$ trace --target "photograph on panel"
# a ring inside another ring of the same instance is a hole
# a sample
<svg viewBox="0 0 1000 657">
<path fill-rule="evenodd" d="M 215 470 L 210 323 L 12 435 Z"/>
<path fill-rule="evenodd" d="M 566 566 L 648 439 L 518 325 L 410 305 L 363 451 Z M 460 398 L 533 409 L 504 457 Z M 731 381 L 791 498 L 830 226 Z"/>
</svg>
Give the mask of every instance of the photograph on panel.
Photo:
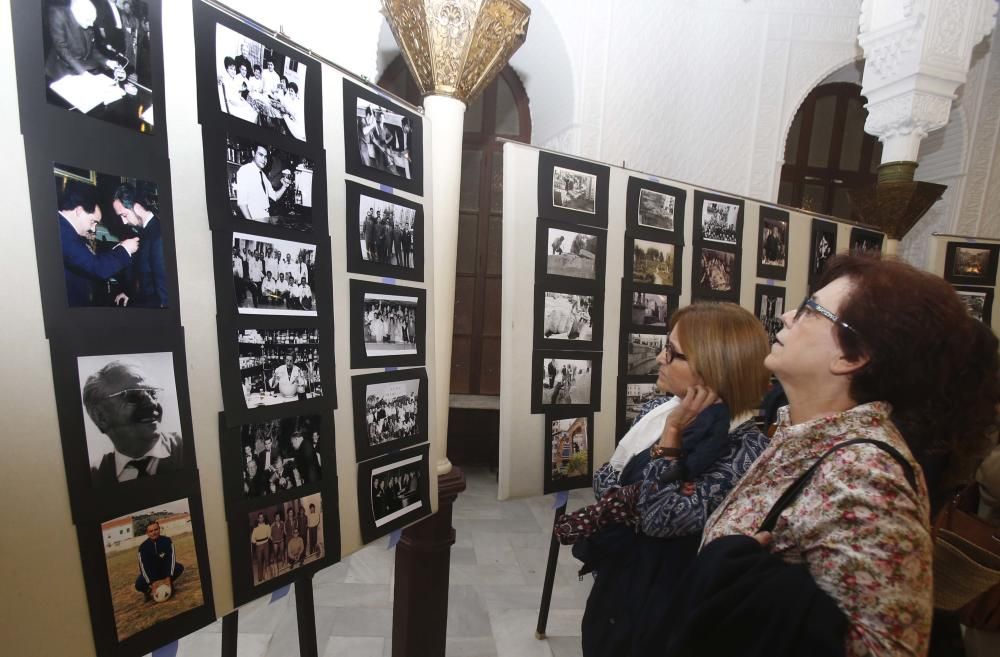
<svg viewBox="0 0 1000 657">
<path fill-rule="evenodd" d="M 668 326 L 670 317 L 670 299 L 668 295 L 639 291 L 632 291 L 631 298 L 630 323 L 635 326 L 642 326 L 664 328 Z"/>
<path fill-rule="evenodd" d="M 370 475 L 372 515 L 375 527 L 379 528 L 401 517 L 421 509 L 423 505 L 421 493 L 422 487 L 428 485 L 423 479 L 427 465 L 422 454 L 372 469 Z"/>
<path fill-rule="evenodd" d="M 784 268 L 787 264 L 788 226 L 788 222 L 777 219 L 769 218 L 762 215 L 760 220 L 761 238 L 761 250 L 759 256 L 759 264 L 763 265 Z"/>
<path fill-rule="evenodd" d="M 635 420 L 641 413 L 643 405 L 653 400 L 663 397 L 663 393 L 659 391 L 656 383 L 639 382 L 641 383 L 625 383 L 624 411 L 625 427 L 630 427 Z"/>
<path fill-rule="evenodd" d="M 417 354 L 416 319 L 418 296 L 394 295 L 372 292 L 364 292 L 363 313 L 365 355 L 370 357 Z"/>
<path fill-rule="evenodd" d="M 979 321 L 989 325 L 991 324 L 992 307 L 994 300 L 994 293 L 992 288 L 981 288 L 966 286 L 955 286 L 955 290 L 960 300 L 970 316 Z"/>
<path fill-rule="evenodd" d="M 588 342 L 593 340 L 593 327 L 591 313 L 595 300 L 593 295 L 544 291 L 544 310 L 542 326 L 542 334 L 544 338 L 571 341 L 581 341 Z"/>
<path fill-rule="evenodd" d="M 642 187 L 639 192 L 639 199 L 637 217 L 639 226 L 653 228 L 672 232 L 674 228 L 674 216 L 676 201 L 674 196 Z"/>
<path fill-rule="evenodd" d="M 545 484 L 545 493 L 590 485 L 591 475 L 590 415 L 555 419 L 547 418 L 548 471 Z"/>
<path fill-rule="evenodd" d="M 322 505 L 321 495 L 317 493 L 254 510 L 248 513 L 249 550 L 251 554 L 249 579 L 254 586 L 289 573 L 302 566 L 323 558 L 325 552 L 324 547 Z"/>
<path fill-rule="evenodd" d="M 627 368 L 625 374 L 629 376 L 636 376 L 657 375 L 659 371 L 659 365 L 656 358 L 664 348 L 667 336 L 663 334 L 629 333 L 627 337 L 626 351 L 627 355 Z"/>
<path fill-rule="evenodd" d="M 849 252 L 853 254 L 879 256 L 882 252 L 884 236 L 882 233 L 871 231 L 856 227 L 852 227 L 849 239 Z"/>
<path fill-rule="evenodd" d="M 313 286 L 315 270 L 316 245 L 233 232 L 232 269 L 236 305 L 240 314 L 255 315 L 283 315 L 316 316 L 317 312 Z"/>
<path fill-rule="evenodd" d="M 735 266 L 736 258 L 735 254 L 729 252 L 705 248 L 700 252 L 700 278 L 697 284 L 701 289 L 718 292 L 727 292 L 733 289 L 736 278 Z"/>
<path fill-rule="evenodd" d="M 321 418 L 318 414 L 274 419 L 259 423 L 242 425 L 240 430 L 242 455 L 242 483 L 244 496 L 248 498 L 261 497 L 293 489 L 320 481 L 322 473 L 320 450 L 320 428 Z"/>
<path fill-rule="evenodd" d="M 773 345 L 777 340 L 776 336 L 783 327 L 781 316 L 785 313 L 785 288 L 777 286 L 757 285 L 755 293 L 755 314 L 767 333 L 769 344 Z"/>
<path fill-rule="evenodd" d="M 596 214 L 597 175 L 583 172 L 559 166 L 554 166 L 552 178 L 552 203 L 554 207 L 592 214 Z"/>
<path fill-rule="evenodd" d="M 359 196 L 359 211 L 358 216 L 360 241 L 359 246 L 362 258 L 366 262 L 413 269 L 416 265 L 413 251 L 416 245 L 414 237 L 416 209 L 369 196 L 362 192 Z"/>
<path fill-rule="evenodd" d="M 990 270 L 990 261 L 992 254 L 992 250 L 987 248 L 979 248 L 968 246 L 962 246 L 955 249 L 954 265 L 951 273 L 956 276 L 971 277 L 980 277 Z"/>
<path fill-rule="evenodd" d="M 675 245 L 639 239 L 635 239 L 633 243 L 632 262 L 632 282 L 669 286 L 674 286 L 674 265 Z"/>
<path fill-rule="evenodd" d="M 282 404 L 323 396 L 319 359 L 319 332 L 315 329 L 240 329 L 237 334 L 239 353 L 240 378 L 245 402 L 248 408 Z"/>
<path fill-rule="evenodd" d="M 578 404 L 589 404 L 591 400 L 591 389 L 593 361 L 585 359 L 546 358 L 542 359 L 543 370 L 541 392 L 543 405 Z"/>
<path fill-rule="evenodd" d="M 313 179 L 316 164 L 309 158 L 289 152 L 260 141 L 240 137 L 230 134 L 227 138 L 226 154 L 227 170 L 226 181 L 230 210 L 234 218 L 268 224 L 300 231 L 312 231 Z"/>
<path fill-rule="evenodd" d="M 44 68 L 48 101 L 54 105 L 83 113 L 114 124 L 144 133 L 152 133 L 154 129 L 154 99 L 149 9 L 146 0 L 44 0 L 42 4 Z"/>
<path fill-rule="evenodd" d="M 550 227 L 547 232 L 547 240 L 548 250 L 546 258 L 546 274 L 591 280 L 595 280 L 597 276 L 597 255 L 599 237 L 593 234 Z"/>
<path fill-rule="evenodd" d="M 196 552 L 189 502 L 186 498 L 153 506 L 101 523 L 102 537 L 118 642 L 204 604 L 200 570 Z"/>
<path fill-rule="evenodd" d="M 222 111 L 247 122 L 267 128 L 302 141 L 307 139 L 304 104 L 306 65 L 218 23 L 216 29 L 216 60 L 219 103 Z"/>
<path fill-rule="evenodd" d="M 421 429 L 419 423 L 420 402 L 419 398 L 421 378 L 367 384 L 365 392 L 365 401 L 364 414 L 369 447 L 373 447 L 419 436 Z"/>
<path fill-rule="evenodd" d="M 720 242 L 733 245 L 737 244 L 738 234 L 738 224 L 739 206 L 718 201 L 705 200 L 702 207 L 701 222 L 702 236 L 705 240 Z"/>
<path fill-rule="evenodd" d="M 125 176 L 108 174 L 57 163 L 53 168 L 55 182 L 62 255 L 68 306 L 73 307 L 166 308 L 171 304 L 165 258 L 157 187 L 154 183 Z"/>
<path fill-rule="evenodd" d="M 408 180 L 412 178 L 411 165 L 413 142 L 413 128 L 410 118 L 394 111 L 389 107 L 382 106 L 358 96 L 356 104 L 357 146 L 360 153 L 361 161 L 365 166 Z"/>
<path fill-rule="evenodd" d="M 93 486 L 100 487 L 181 470 L 184 466 L 184 446 L 175 377 L 173 353 L 168 352 L 78 356 L 77 363 L 83 408 L 84 424 Z"/>
<path fill-rule="evenodd" d="M 811 228 L 810 265 L 808 280 L 814 282 L 823 272 L 829 259 L 835 254 L 837 246 L 837 224 L 817 219 L 813 219 Z"/>
</svg>

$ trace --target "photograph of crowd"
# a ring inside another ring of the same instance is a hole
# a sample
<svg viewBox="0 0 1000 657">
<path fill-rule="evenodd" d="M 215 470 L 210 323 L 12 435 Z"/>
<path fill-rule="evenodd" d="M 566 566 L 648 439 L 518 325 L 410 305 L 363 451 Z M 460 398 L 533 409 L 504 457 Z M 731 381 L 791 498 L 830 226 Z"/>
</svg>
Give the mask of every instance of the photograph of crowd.
<svg viewBox="0 0 1000 657">
<path fill-rule="evenodd" d="M 321 478 L 322 471 L 320 451 L 320 415 L 310 415 L 269 420 L 261 423 L 242 425 L 240 429 L 241 443 L 242 488 L 244 496 L 248 498 L 260 497 L 318 482 Z"/>
<path fill-rule="evenodd" d="M 272 146 L 261 142 L 228 134 L 226 142 L 226 154 L 227 170 L 226 183 L 230 212 L 235 219 L 252 221 L 302 231 L 312 230 L 313 182 L 315 166 L 311 159 Z"/>
<path fill-rule="evenodd" d="M 876 255 L 881 254 L 884 236 L 876 232 L 854 227 L 851 231 L 849 241 L 849 252 L 853 254 L 870 255 Z"/>
<path fill-rule="evenodd" d="M 596 259 L 599 237 L 591 234 L 553 228 L 548 228 L 547 236 L 546 274 L 551 275 L 595 280 L 597 275 L 596 270 Z"/>
<path fill-rule="evenodd" d="M 618 435 L 624 435 L 625 431 L 631 426 L 640 413 L 644 404 L 663 395 L 658 389 L 656 383 L 625 383 L 624 412 L 624 427 L 619 427 Z"/>
<path fill-rule="evenodd" d="M 629 333 L 627 337 L 627 363 L 626 376 L 641 376 L 654 375 L 658 373 L 659 366 L 656 359 L 659 354 L 665 347 L 666 335 L 662 334 Z"/>
<path fill-rule="evenodd" d="M 360 153 L 362 163 L 366 166 L 407 180 L 411 179 L 411 162 L 413 142 L 413 128 L 410 118 L 387 108 L 359 97 L 356 102 L 357 147 Z"/>
<path fill-rule="evenodd" d="M 416 317 L 418 297 L 365 292 L 363 304 L 363 322 L 365 354 L 370 357 L 375 356 L 387 356 L 417 354 Z"/>
<path fill-rule="evenodd" d="M 675 249 L 674 245 L 634 238 L 632 250 L 632 282 L 669 286 L 674 285 L 674 259 Z"/>
<path fill-rule="evenodd" d="M 148 6 L 146 0 L 42 0 L 44 69 L 48 102 L 57 106 L 73 110 L 128 128 L 152 134 L 154 126 L 154 97 L 152 74 L 152 46 Z"/>
<path fill-rule="evenodd" d="M 390 522 L 422 507 L 421 492 L 423 470 L 426 466 L 422 456 L 415 456 L 399 462 L 376 468 L 371 471 L 371 506 L 375 528 L 381 527 Z"/>
<path fill-rule="evenodd" d="M 216 68 L 219 104 L 223 112 L 253 124 L 268 128 L 302 141 L 306 141 L 305 92 L 306 65 L 271 49 L 256 41 L 218 23 L 216 27 Z"/>
<path fill-rule="evenodd" d="M 291 572 L 304 565 L 323 558 L 324 554 L 324 527 L 321 495 L 317 493 L 251 511 L 248 515 L 249 548 L 251 557 L 249 578 L 254 586 Z"/>
<path fill-rule="evenodd" d="M 322 396 L 323 390 L 320 378 L 319 351 L 319 337 L 317 329 L 242 329 L 237 332 L 241 388 L 247 408 L 294 402 Z"/>
<path fill-rule="evenodd" d="M 542 329 L 543 338 L 549 339 L 589 341 L 593 340 L 593 330 L 591 312 L 594 302 L 594 297 L 589 295 L 545 291 L 544 296 L 544 309 Z"/>
<path fill-rule="evenodd" d="M 735 254 L 728 252 L 705 248 L 701 250 L 700 263 L 700 278 L 697 285 L 704 290 L 719 292 L 731 291 L 734 286 L 734 276 Z"/>
<path fill-rule="evenodd" d="M 372 447 L 419 435 L 420 427 L 418 422 L 420 379 L 415 379 L 368 384 L 366 388 L 364 408 L 368 445 Z"/>
<path fill-rule="evenodd" d="M 990 320 L 992 301 L 991 295 L 984 291 L 960 290 L 955 291 L 968 312 L 970 316 L 982 322 L 989 324 Z"/>
<path fill-rule="evenodd" d="M 638 216 L 638 225 L 668 231 L 674 231 L 674 215 L 676 200 L 674 196 L 643 188 L 639 193 Z"/>
<path fill-rule="evenodd" d="M 183 441 L 175 378 L 173 354 L 168 352 L 78 356 L 77 363 L 83 408 L 84 427 L 93 486 L 100 487 L 181 470 L 184 466 Z"/>
<path fill-rule="evenodd" d="M 787 263 L 787 248 L 788 222 L 779 220 L 761 217 L 761 247 L 759 264 L 777 267 L 785 267 Z"/>
<path fill-rule="evenodd" d="M 542 381 L 542 405 L 590 404 L 591 400 L 591 385 L 593 361 L 581 359 L 543 358 L 541 375 Z"/>
<path fill-rule="evenodd" d="M 702 207 L 701 226 L 701 233 L 703 238 L 708 241 L 715 241 L 735 245 L 738 237 L 738 225 L 739 205 L 731 204 L 715 201 L 705 200 Z"/>
<path fill-rule="evenodd" d="M 55 163 L 54 170 L 61 249 L 68 306 L 74 307 L 165 308 L 171 305 L 156 184 L 149 182 Z"/>
<path fill-rule="evenodd" d="M 371 197 L 361 193 L 359 199 L 359 230 L 360 240 L 359 247 L 363 261 L 413 269 L 415 264 L 413 251 L 415 247 L 414 233 L 416 213 L 415 209 Z"/>
<path fill-rule="evenodd" d="M 181 499 L 140 510 L 100 523 L 117 638 L 118 642 L 204 604 L 200 570 L 197 556 L 188 499 Z"/>
<path fill-rule="evenodd" d="M 594 214 L 596 213 L 596 201 L 597 179 L 596 175 L 554 165 L 552 179 L 552 203 L 554 207 Z"/>
<path fill-rule="evenodd" d="M 632 297 L 630 323 L 635 326 L 666 327 L 669 321 L 670 304 L 668 295 L 645 292 L 632 291 Z"/>
<path fill-rule="evenodd" d="M 316 316 L 317 310 L 313 287 L 315 268 L 316 249 L 314 245 L 234 232 L 232 248 L 232 271 L 236 305 L 240 314 L 257 315 L 283 315 Z"/>
<path fill-rule="evenodd" d="M 784 312 L 785 294 L 785 288 L 775 286 L 757 285 L 756 292 L 755 313 L 766 331 L 771 345 L 775 344 L 777 333 L 784 327 L 781 317 Z"/>
<path fill-rule="evenodd" d="M 584 478 L 585 482 L 589 482 L 590 472 L 588 417 L 582 417 L 557 419 L 549 422 L 548 440 L 550 460 L 549 480 L 555 489 L 561 489 L 573 479 Z"/>
</svg>

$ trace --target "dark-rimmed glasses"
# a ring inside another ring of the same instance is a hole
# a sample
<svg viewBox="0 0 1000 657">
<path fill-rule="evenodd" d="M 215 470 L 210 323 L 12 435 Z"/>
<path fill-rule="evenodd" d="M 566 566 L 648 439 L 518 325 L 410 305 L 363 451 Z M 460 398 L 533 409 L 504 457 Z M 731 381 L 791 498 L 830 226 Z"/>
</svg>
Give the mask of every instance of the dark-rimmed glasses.
<svg viewBox="0 0 1000 657">
<path fill-rule="evenodd" d="M 669 364 L 675 360 L 687 361 L 688 359 L 686 355 L 676 349 L 670 339 L 669 333 L 667 334 L 664 349 L 665 353 L 666 363 Z"/>
<path fill-rule="evenodd" d="M 840 319 L 838 315 L 818 303 L 812 297 L 807 296 L 799 306 L 795 313 L 793 321 L 798 322 L 802 315 L 808 311 L 812 311 L 824 317 L 833 323 L 849 330 L 860 338 L 861 334 L 852 326 Z"/>
<path fill-rule="evenodd" d="M 128 388 L 112 394 L 107 395 L 108 399 L 120 397 L 124 402 L 131 404 L 136 404 L 141 402 L 148 398 L 156 399 L 158 395 L 164 389 L 156 387 L 142 387 L 140 388 Z"/>
</svg>

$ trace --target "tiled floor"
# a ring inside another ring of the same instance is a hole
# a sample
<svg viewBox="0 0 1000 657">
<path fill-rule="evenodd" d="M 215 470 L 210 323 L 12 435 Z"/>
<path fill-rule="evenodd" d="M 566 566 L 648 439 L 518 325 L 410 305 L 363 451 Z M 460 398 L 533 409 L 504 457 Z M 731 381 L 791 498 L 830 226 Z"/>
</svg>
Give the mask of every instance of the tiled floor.
<svg viewBox="0 0 1000 657">
<path fill-rule="evenodd" d="M 534 636 L 553 515 L 553 495 L 503 502 L 496 501 L 496 477 L 485 469 L 466 469 L 467 490 L 456 499 L 453 522 L 458 537 L 451 554 L 447 657 L 572 657 L 581 655 L 580 626 L 585 601 L 590 589 L 590 578 L 580 581 L 576 574 L 578 564 L 566 547 L 561 548 L 545 641 Z M 391 655 L 392 589 L 393 551 L 387 550 L 385 537 L 316 575 L 313 580 L 319 653 L 325 657 L 381 657 Z M 237 654 L 241 657 L 294 657 L 299 655 L 293 593 L 271 603 L 269 596 L 243 607 L 239 614 L 240 629 Z M 178 657 L 219 657 L 221 646 L 220 621 L 180 641 Z M 591 500 L 589 491 L 573 491 L 568 508 L 576 509 Z"/>
</svg>

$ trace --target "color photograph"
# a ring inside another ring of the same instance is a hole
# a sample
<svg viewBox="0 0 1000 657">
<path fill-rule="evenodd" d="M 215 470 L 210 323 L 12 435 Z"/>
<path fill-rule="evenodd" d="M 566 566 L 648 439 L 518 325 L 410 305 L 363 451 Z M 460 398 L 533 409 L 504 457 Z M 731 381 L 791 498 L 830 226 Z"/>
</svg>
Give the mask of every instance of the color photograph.
<svg viewBox="0 0 1000 657">
<path fill-rule="evenodd" d="M 592 416 L 584 415 L 573 417 L 554 417 L 550 414 L 546 414 L 546 469 L 544 487 L 546 493 L 583 487 L 589 487 L 591 481 L 592 459 L 591 449 L 592 423 Z"/>
<path fill-rule="evenodd" d="M 674 286 L 674 259 L 675 249 L 674 245 L 639 239 L 635 239 L 633 243 L 632 256 L 632 282 L 635 283 L 668 286 Z"/>
<path fill-rule="evenodd" d="M 316 493 L 284 502 L 252 510 L 247 515 L 251 571 L 248 575 L 253 587 L 285 574 L 325 557 L 322 496 Z"/>
</svg>

